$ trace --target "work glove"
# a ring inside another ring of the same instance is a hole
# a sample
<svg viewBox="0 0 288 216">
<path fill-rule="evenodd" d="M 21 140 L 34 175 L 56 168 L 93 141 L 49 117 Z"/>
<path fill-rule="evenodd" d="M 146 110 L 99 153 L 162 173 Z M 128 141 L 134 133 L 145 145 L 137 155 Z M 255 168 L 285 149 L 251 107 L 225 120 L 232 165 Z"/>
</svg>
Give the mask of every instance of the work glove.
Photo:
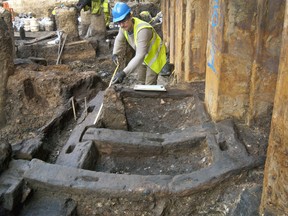
<svg viewBox="0 0 288 216">
<path fill-rule="evenodd" d="M 117 54 L 113 54 L 112 56 L 112 60 L 115 65 L 118 65 L 119 63 L 118 57 Z"/>
<path fill-rule="evenodd" d="M 171 74 L 171 67 L 169 63 L 167 62 L 164 66 L 159 74 L 161 76 L 170 76 Z"/>
<path fill-rule="evenodd" d="M 121 71 L 117 73 L 114 77 L 112 81 L 112 84 L 118 83 L 122 83 L 125 77 L 126 77 L 126 73 L 123 71 Z"/>
</svg>

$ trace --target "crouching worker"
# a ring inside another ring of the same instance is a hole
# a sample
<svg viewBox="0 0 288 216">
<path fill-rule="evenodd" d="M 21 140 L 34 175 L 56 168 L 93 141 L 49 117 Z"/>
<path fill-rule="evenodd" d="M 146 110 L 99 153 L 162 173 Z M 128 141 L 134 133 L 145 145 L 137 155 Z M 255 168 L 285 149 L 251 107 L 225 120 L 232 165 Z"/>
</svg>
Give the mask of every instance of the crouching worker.
<svg viewBox="0 0 288 216">
<path fill-rule="evenodd" d="M 113 22 L 118 23 L 120 27 L 114 43 L 112 59 L 115 64 L 118 64 L 118 56 L 121 52 L 126 42 L 135 50 L 135 55 L 124 69 L 116 74 L 112 81 L 113 84 L 122 82 L 126 76 L 133 72 L 136 68 L 140 67 L 138 71 L 138 80 L 139 84 L 153 85 L 157 84 L 157 78 L 159 73 L 169 65 L 167 61 L 166 54 L 166 48 L 162 40 L 151 25 L 135 17 L 132 17 L 130 7 L 125 3 L 121 2 L 117 2 L 112 10 Z"/>
</svg>

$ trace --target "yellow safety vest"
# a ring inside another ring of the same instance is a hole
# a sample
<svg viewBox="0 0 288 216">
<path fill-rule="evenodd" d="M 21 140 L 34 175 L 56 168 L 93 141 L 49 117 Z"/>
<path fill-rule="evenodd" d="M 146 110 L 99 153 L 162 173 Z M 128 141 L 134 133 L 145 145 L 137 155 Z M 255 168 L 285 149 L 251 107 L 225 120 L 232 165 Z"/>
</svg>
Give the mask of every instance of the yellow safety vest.
<svg viewBox="0 0 288 216">
<path fill-rule="evenodd" d="M 98 16 L 101 12 L 101 0 L 91 0 L 91 8 L 88 6 L 87 5 L 84 7 L 84 11 L 86 11 L 90 9 L 91 9 L 91 14 L 98 14 Z"/>
<path fill-rule="evenodd" d="M 149 24 L 137 18 L 133 17 L 134 23 L 134 31 L 133 29 L 134 35 L 134 41 L 136 48 L 137 46 L 137 39 L 138 33 L 141 29 L 146 28 L 152 29 L 153 36 L 149 43 L 150 45 L 147 53 L 144 59 L 144 63 L 156 73 L 159 74 L 166 63 L 166 47 L 159 35 L 158 35 L 153 27 Z M 128 32 L 122 29 L 122 30 L 127 41 L 128 41 Z"/>
<path fill-rule="evenodd" d="M 52 15 L 56 15 L 56 6 L 52 11 L 51 13 Z"/>
<path fill-rule="evenodd" d="M 108 0 L 104 0 L 103 4 L 102 2 L 103 12 L 105 13 L 109 13 L 109 5 Z"/>
</svg>

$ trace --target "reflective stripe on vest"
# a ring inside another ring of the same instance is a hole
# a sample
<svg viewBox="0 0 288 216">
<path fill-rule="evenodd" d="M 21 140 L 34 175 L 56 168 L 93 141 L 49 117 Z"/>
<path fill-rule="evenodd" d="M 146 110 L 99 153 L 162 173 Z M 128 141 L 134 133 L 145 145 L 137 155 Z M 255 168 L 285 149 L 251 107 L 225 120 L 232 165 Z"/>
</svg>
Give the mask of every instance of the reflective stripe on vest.
<svg viewBox="0 0 288 216">
<path fill-rule="evenodd" d="M 150 45 L 147 53 L 144 59 L 144 63 L 156 73 L 159 74 L 166 63 L 166 48 L 161 39 L 152 26 L 146 22 L 143 21 L 137 18 L 133 17 L 134 23 L 134 42 L 137 49 L 137 39 L 138 33 L 141 29 L 146 28 L 152 29 L 152 38 L 149 42 Z M 122 30 L 127 41 L 128 41 L 128 32 L 122 29 Z"/>
</svg>

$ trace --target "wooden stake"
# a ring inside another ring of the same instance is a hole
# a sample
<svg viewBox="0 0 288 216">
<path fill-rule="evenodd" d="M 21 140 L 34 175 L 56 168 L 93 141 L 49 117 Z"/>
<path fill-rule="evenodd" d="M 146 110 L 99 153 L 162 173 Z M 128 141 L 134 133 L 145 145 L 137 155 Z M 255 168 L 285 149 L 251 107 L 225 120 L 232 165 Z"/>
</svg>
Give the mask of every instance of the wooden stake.
<svg viewBox="0 0 288 216">
<path fill-rule="evenodd" d="M 85 118 L 88 114 L 87 101 L 85 96 L 84 101 L 85 99 Z"/>
<path fill-rule="evenodd" d="M 61 47 L 61 49 L 56 62 L 56 65 L 58 65 L 60 61 L 61 56 L 64 48 L 67 37 L 67 34 L 65 34 L 63 43 Z"/>
<path fill-rule="evenodd" d="M 72 97 L 71 103 L 72 101 L 72 106 L 75 122 L 77 119 L 75 107 L 74 101 L 74 97 Z"/>
</svg>

